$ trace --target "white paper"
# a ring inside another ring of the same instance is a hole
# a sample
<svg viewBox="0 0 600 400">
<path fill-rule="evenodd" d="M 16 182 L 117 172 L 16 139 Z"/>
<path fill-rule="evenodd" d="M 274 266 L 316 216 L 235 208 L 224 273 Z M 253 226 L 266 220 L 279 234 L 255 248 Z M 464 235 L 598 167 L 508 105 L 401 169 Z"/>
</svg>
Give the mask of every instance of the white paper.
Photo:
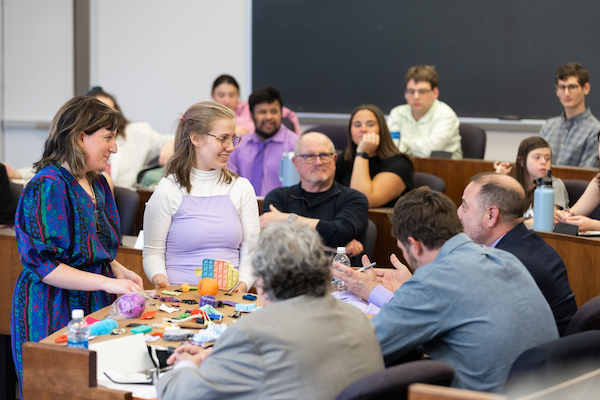
<svg viewBox="0 0 600 400">
<path fill-rule="evenodd" d="M 144 335 L 136 334 L 111 340 L 90 344 L 89 349 L 97 352 L 97 373 L 98 379 L 103 378 L 105 379 L 104 372 L 109 370 L 124 374 L 129 374 L 144 371 L 155 367 L 148 353 Z"/>
<path fill-rule="evenodd" d="M 157 392 L 154 385 L 123 384 L 117 384 L 110 381 L 107 377 L 103 375 L 102 379 L 98 378 L 97 383 L 100 386 L 112 389 L 131 392 L 134 398 L 147 399 L 153 399 L 157 398 Z M 126 381 L 133 381 L 136 379 L 144 379 L 145 375 L 140 374 L 124 375 L 114 371 L 106 371 L 112 379 L 119 381 L 121 380 Z"/>
</svg>

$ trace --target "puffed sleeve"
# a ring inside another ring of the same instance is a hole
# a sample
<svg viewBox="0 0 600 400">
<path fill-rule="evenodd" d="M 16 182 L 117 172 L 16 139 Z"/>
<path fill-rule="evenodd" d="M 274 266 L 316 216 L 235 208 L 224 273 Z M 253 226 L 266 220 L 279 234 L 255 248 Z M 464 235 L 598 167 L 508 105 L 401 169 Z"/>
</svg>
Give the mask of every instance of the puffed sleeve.
<svg viewBox="0 0 600 400">
<path fill-rule="evenodd" d="M 68 262 L 69 252 L 73 235 L 73 212 L 69 204 L 66 183 L 53 177 L 46 177 L 42 176 L 31 181 L 26 187 L 19 203 L 16 216 L 15 227 L 17 242 L 24 271 L 32 281 L 38 283 L 62 262 Z"/>
</svg>

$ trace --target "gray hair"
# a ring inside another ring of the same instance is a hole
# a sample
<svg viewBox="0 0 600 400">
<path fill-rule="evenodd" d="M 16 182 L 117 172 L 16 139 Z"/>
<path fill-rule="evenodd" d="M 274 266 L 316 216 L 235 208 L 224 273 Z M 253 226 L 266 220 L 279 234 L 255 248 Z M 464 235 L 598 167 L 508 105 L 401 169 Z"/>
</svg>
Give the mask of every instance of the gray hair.
<svg viewBox="0 0 600 400">
<path fill-rule="evenodd" d="M 294 153 L 296 156 L 299 155 L 301 144 L 302 146 L 302 141 L 305 136 L 311 134 L 321 135 L 324 141 L 328 142 L 328 143 L 331 149 L 331 152 L 335 153 L 335 146 L 332 140 L 326 135 L 322 133 L 318 132 L 307 132 L 300 136 L 300 137 L 296 142 L 294 148 Z"/>
<path fill-rule="evenodd" d="M 321 297 L 330 291 L 331 276 L 330 267 L 331 260 L 325 255 L 320 235 L 312 228 L 306 225 L 285 222 L 270 225 L 262 231 L 258 241 L 251 251 L 250 260 L 257 278 L 263 280 L 263 289 L 272 301 L 283 300 L 306 294 Z"/>
</svg>

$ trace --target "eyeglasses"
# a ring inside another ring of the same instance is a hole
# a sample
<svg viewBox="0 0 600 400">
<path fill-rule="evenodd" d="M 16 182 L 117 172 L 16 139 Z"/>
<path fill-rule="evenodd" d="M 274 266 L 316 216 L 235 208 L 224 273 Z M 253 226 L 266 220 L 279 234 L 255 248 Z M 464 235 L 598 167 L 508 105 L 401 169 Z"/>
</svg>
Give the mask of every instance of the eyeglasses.
<svg viewBox="0 0 600 400">
<path fill-rule="evenodd" d="M 563 85 L 558 85 L 556 86 L 558 91 L 563 92 L 567 89 L 571 92 L 577 91 L 581 86 L 580 85 L 572 84 L 567 86 Z"/>
<path fill-rule="evenodd" d="M 414 96 L 415 93 L 417 93 L 420 95 L 424 95 L 432 91 L 434 89 L 420 89 L 416 90 L 412 89 L 405 89 L 405 94 L 412 96 Z"/>
<path fill-rule="evenodd" d="M 233 141 L 233 145 L 236 149 L 240 144 L 242 140 L 242 137 L 238 136 L 228 137 L 220 137 L 213 135 L 209 133 L 205 133 L 203 134 L 208 135 L 216 138 L 220 140 L 222 146 L 225 150 Z"/>
<path fill-rule="evenodd" d="M 303 158 L 305 163 L 307 164 L 311 164 L 315 163 L 317 156 L 321 161 L 323 163 L 327 163 L 331 161 L 333 156 L 336 153 L 322 153 L 317 155 L 315 154 L 296 155 L 296 157 L 300 157 Z"/>
</svg>

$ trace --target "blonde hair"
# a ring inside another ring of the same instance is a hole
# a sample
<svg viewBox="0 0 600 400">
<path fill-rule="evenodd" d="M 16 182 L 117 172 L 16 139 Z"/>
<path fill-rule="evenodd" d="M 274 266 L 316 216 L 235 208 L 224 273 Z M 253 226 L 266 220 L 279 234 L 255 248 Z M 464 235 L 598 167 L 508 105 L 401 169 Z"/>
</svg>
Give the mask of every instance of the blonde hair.
<svg viewBox="0 0 600 400">
<path fill-rule="evenodd" d="M 49 165 L 55 163 L 59 164 L 67 163 L 73 176 L 78 179 L 83 178 L 86 174 L 85 152 L 78 142 L 79 134 L 83 132 L 87 135 L 92 135 L 103 127 L 111 131 L 116 130 L 122 121 L 122 114 L 118 111 L 114 110 L 95 98 L 86 96 L 77 96 L 67 102 L 58 112 L 52 120 L 48 137 L 46 141 L 42 158 L 34 164 L 36 172 Z M 89 177 L 95 177 L 96 172 L 88 172 Z"/>
<path fill-rule="evenodd" d="M 190 178 L 191 169 L 193 165 L 195 157 L 195 148 L 191 140 L 190 135 L 194 133 L 199 134 L 208 134 L 212 129 L 216 121 L 222 119 L 228 119 L 235 120 L 235 113 L 227 107 L 212 101 L 203 101 L 195 104 L 189 107 L 177 123 L 177 128 L 174 143 L 174 154 L 170 159 L 166 167 L 165 175 L 174 174 L 177 182 L 189 192 L 192 190 Z M 238 175 L 225 168 L 221 172 L 219 180 L 227 184 L 231 183 Z"/>
</svg>

